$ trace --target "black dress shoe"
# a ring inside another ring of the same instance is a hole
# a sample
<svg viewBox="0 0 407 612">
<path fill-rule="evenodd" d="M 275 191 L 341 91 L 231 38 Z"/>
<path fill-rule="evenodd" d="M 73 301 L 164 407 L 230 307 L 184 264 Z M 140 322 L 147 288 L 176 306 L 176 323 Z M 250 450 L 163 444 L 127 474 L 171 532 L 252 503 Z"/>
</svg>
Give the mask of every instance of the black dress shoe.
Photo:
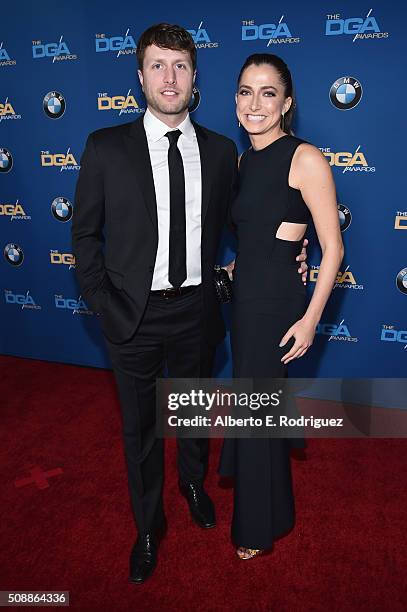
<svg viewBox="0 0 407 612">
<path fill-rule="evenodd" d="M 166 521 L 157 531 L 147 533 L 143 535 L 139 535 L 131 552 L 130 559 L 130 569 L 129 582 L 140 584 L 146 581 L 148 577 L 152 574 L 157 564 L 157 555 L 159 543 L 166 531 Z"/>
<path fill-rule="evenodd" d="M 181 492 L 187 500 L 192 518 L 201 528 L 210 528 L 216 526 L 215 511 L 214 506 L 212 501 L 201 485 L 193 483 L 186 483 L 188 484 L 179 483 L 180 490 Z"/>
</svg>

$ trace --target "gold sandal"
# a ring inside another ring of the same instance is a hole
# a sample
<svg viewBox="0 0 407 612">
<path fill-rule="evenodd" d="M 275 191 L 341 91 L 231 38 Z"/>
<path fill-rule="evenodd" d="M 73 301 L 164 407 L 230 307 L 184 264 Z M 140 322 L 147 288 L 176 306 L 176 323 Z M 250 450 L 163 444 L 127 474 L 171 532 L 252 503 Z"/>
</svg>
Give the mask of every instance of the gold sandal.
<svg viewBox="0 0 407 612">
<path fill-rule="evenodd" d="M 237 554 L 240 559 L 245 560 L 253 558 L 261 554 L 264 551 L 261 549 L 254 549 L 241 546 L 236 550 Z"/>
</svg>

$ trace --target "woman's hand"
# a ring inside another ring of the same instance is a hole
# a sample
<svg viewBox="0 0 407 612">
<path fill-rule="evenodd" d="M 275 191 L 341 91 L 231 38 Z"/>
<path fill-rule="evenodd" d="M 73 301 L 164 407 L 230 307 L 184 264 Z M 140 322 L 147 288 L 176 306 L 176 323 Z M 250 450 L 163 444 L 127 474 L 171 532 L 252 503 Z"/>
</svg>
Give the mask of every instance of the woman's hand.
<svg viewBox="0 0 407 612">
<path fill-rule="evenodd" d="M 223 266 L 223 270 L 224 269 L 228 272 L 229 278 L 232 282 L 233 280 L 233 272 L 235 265 L 235 259 L 225 266 Z"/>
<path fill-rule="evenodd" d="M 285 364 L 292 360 L 303 356 L 311 345 L 312 345 L 316 329 L 316 323 L 313 321 L 302 318 L 289 328 L 289 329 L 283 337 L 279 345 L 281 347 L 285 345 L 292 336 L 296 339 L 290 351 L 281 358 L 281 361 Z"/>
</svg>

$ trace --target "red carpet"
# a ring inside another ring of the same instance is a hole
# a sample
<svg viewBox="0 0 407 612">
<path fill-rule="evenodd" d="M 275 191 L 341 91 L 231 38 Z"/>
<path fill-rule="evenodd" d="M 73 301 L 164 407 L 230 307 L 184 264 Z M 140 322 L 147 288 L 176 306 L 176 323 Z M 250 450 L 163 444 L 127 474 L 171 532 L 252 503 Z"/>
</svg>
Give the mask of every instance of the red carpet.
<svg viewBox="0 0 407 612">
<path fill-rule="evenodd" d="M 160 549 L 159 565 L 152 579 L 142 586 L 127 584 L 128 557 L 135 535 L 130 512 L 120 430 L 120 416 L 112 375 L 107 371 L 0 356 L 1 436 L 2 544 L 0 548 L 0 590 L 70 590 L 71 608 L 79 610 L 193 611 L 246 610 L 288 612 L 327 610 L 401 611 L 406 609 L 406 511 L 405 440 L 310 440 L 304 459 L 293 459 L 298 525 L 289 535 L 277 542 L 272 554 L 242 563 L 235 555 L 229 541 L 232 489 L 220 486 L 216 468 L 221 441 L 212 442 L 211 465 L 206 487 L 216 503 L 218 527 L 205 533 L 193 524 L 177 488 L 174 441 L 167 443 L 165 500 L 169 529 Z"/>
</svg>

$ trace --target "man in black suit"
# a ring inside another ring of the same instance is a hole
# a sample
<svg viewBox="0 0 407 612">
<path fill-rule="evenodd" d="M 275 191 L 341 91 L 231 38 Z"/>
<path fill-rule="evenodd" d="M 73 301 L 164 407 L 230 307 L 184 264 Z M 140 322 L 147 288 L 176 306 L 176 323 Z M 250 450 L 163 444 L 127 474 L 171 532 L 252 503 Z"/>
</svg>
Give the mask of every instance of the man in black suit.
<svg viewBox="0 0 407 612">
<path fill-rule="evenodd" d="M 191 121 L 188 110 L 196 73 L 196 49 L 190 33 L 177 26 L 158 24 L 143 32 L 137 46 L 138 72 L 148 106 L 144 117 L 133 122 L 93 132 L 88 138 L 82 158 L 76 194 L 72 233 L 78 278 L 85 300 L 92 310 L 98 312 L 117 383 L 123 419 L 123 431 L 130 495 L 138 536 L 130 557 L 130 581 L 142 583 L 155 569 L 158 545 L 165 523 L 162 495 L 163 481 L 163 441 L 155 437 L 155 380 L 163 375 L 166 365 L 169 377 L 195 378 L 211 376 L 215 347 L 223 339 L 225 330 L 213 283 L 213 269 L 222 231 L 235 185 L 237 170 L 237 149 L 232 141 Z M 179 439 L 178 444 L 179 488 L 187 500 L 192 517 L 202 529 L 215 526 L 214 506 L 203 486 L 208 457 L 208 441 L 201 439 Z"/>
</svg>

